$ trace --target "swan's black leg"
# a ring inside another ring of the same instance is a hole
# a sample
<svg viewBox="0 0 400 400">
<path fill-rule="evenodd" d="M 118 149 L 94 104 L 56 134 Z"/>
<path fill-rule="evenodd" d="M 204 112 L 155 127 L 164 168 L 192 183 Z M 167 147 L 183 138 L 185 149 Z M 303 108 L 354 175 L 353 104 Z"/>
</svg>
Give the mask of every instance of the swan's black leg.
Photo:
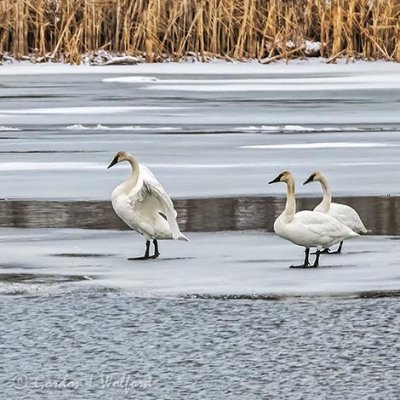
<svg viewBox="0 0 400 400">
<path fill-rule="evenodd" d="M 314 268 L 315 266 L 315 268 L 319 266 L 319 259 L 321 252 L 322 251 L 317 250 L 316 253 L 316 257 L 315 261 L 313 265 Z"/>
<path fill-rule="evenodd" d="M 157 240 L 153 240 L 154 248 L 154 254 L 153 258 L 157 258 L 160 254 L 158 248 L 158 244 Z"/>
<path fill-rule="evenodd" d="M 305 253 L 304 266 L 309 266 L 309 256 L 310 250 L 311 249 L 307 248 L 305 249 Z"/>
<path fill-rule="evenodd" d="M 343 243 L 343 241 L 341 241 L 339 247 L 333 254 L 341 254 L 342 247 Z"/>
<path fill-rule="evenodd" d="M 341 241 L 339 246 L 337 250 L 333 252 L 328 248 L 329 249 L 323 249 L 325 250 L 321 251 L 321 254 L 341 254 L 342 247 L 343 243 L 343 241 Z"/>
<path fill-rule="evenodd" d="M 309 267 L 309 256 L 310 250 L 311 249 L 307 248 L 305 250 L 305 255 L 304 264 L 295 266 L 297 265 L 290 266 L 290 268 L 305 268 Z"/>
<path fill-rule="evenodd" d="M 144 257 L 142 258 L 147 259 L 150 257 L 150 241 L 148 240 L 146 240 L 146 249 Z"/>
</svg>

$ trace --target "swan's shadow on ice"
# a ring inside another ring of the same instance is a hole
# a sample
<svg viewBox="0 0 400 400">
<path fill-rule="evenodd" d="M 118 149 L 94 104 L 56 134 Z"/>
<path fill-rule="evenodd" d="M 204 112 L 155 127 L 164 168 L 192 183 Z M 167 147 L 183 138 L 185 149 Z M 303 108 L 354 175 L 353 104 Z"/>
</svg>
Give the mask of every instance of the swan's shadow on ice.
<svg viewBox="0 0 400 400">
<path fill-rule="evenodd" d="M 163 261 L 167 261 L 184 260 L 189 260 L 197 258 L 195 257 L 178 257 L 160 258 L 150 258 L 146 259 L 142 257 L 137 257 L 135 258 L 129 258 L 126 260 L 131 261 L 149 261 L 154 260 Z"/>
<path fill-rule="evenodd" d="M 116 255 L 112 254 L 108 254 L 88 253 L 58 253 L 56 254 L 50 254 L 50 256 L 57 257 L 62 257 L 81 258 L 98 258 L 109 257 L 113 257 Z"/>
<path fill-rule="evenodd" d="M 321 253 L 321 257 L 330 256 L 341 256 L 348 255 L 361 254 L 376 253 L 376 251 L 370 250 L 358 250 L 360 251 L 355 250 L 353 251 L 347 251 L 340 253 L 330 252 L 332 253 Z M 311 255 L 315 255 L 315 253 L 311 253 Z"/>
<path fill-rule="evenodd" d="M 319 267 L 315 267 L 311 264 L 310 266 L 306 267 L 300 265 L 298 266 L 293 264 L 293 259 L 247 259 L 243 260 L 236 260 L 232 262 L 238 263 L 261 264 L 276 263 L 283 264 L 287 264 L 287 268 L 294 269 L 313 270 L 317 270 L 329 268 L 346 268 L 355 267 L 358 266 L 354 264 L 338 265 L 319 265 Z"/>
<path fill-rule="evenodd" d="M 282 262 L 290 264 L 292 261 L 293 263 L 293 259 L 241 259 L 239 260 L 235 260 L 232 262 L 241 263 L 246 263 L 253 264 L 262 263 L 266 264 L 267 263 L 282 263 Z"/>
<path fill-rule="evenodd" d="M 316 270 L 333 269 L 348 268 L 357 267 L 357 265 L 348 265 L 350 264 L 344 265 L 319 265 L 318 267 L 314 267 L 311 263 L 311 265 L 306 267 L 302 265 L 293 265 L 289 266 L 290 269 L 294 269 L 311 270 Z"/>
<path fill-rule="evenodd" d="M 312 268 L 318 270 L 325 269 L 332 269 L 349 268 L 357 267 L 360 265 L 352 264 L 343 264 L 341 265 L 320 265 L 318 268 Z"/>
</svg>

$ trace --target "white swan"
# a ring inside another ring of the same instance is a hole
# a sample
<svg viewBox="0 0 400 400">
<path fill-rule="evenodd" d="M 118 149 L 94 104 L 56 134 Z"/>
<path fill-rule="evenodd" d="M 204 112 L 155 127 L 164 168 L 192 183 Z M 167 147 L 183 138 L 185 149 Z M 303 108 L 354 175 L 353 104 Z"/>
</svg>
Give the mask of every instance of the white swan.
<svg viewBox="0 0 400 400">
<path fill-rule="evenodd" d="M 367 233 L 367 230 L 357 212 L 349 206 L 342 204 L 334 203 L 330 202 L 332 198 L 330 189 L 326 177 L 322 173 L 317 171 L 311 174 L 309 178 L 304 183 L 304 185 L 314 181 L 320 182 L 323 190 L 323 199 L 314 209 L 314 211 L 322 212 L 331 216 L 339 221 L 358 234 Z M 343 241 L 341 241 L 338 249 L 335 253 L 341 253 Z M 326 252 L 330 252 L 328 248 Z"/>
<path fill-rule="evenodd" d="M 145 255 L 137 259 L 157 258 L 160 254 L 158 250 L 158 245 L 157 240 L 162 239 L 169 239 L 188 240 L 180 231 L 179 227 L 176 221 L 177 214 L 170 198 L 161 185 L 147 167 L 138 163 L 134 156 L 126 152 L 121 151 L 117 153 L 108 167 L 109 168 L 122 161 L 127 161 L 131 164 L 132 171 L 129 179 L 118 186 L 113 190 L 111 197 L 114 210 L 119 217 L 132 229 L 144 236 L 146 243 L 146 248 Z M 153 240 L 154 248 L 154 255 L 150 257 L 150 240 Z"/>
<path fill-rule="evenodd" d="M 279 175 L 269 183 L 283 182 L 287 184 L 287 198 L 285 210 L 276 220 L 274 224 L 274 231 L 283 238 L 297 245 L 305 247 L 305 259 L 303 264 L 298 266 L 292 266 L 292 268 L 305 268 L 310 266 L 309 261 L 309 252 L 311 247 L 317 247 L 316 258 L 313 267 L 318 267 L 321 249 L 327 248 L 348 238 L 354 237 L 359 235 L 332 217 L 321 212 L 309 211 L 301 211 L 296 213 L 295 186 L 293 175 L 288 170 Z"/>
</svg>

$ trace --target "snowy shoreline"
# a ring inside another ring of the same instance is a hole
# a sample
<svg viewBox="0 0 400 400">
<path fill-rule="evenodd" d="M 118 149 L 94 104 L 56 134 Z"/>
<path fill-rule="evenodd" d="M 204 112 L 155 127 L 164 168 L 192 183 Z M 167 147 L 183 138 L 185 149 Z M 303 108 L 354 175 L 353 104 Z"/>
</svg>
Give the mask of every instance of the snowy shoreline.
<svg viewBox="0 0 400 400">
<path fill-rule="evenodd" d="M 239 62 L 228 62 L 219 60 L 207 63 L 193 62 L 142 63 L 134 65 L 74 65 L 59 63 L 51 63 L 33 64 L 27 61 L 8 63 L 0 65 L 0 75 L 26 75 L 61 74 L 119 74 L 124 73 L 147 74 L 230 74 L 300 73 L 309 74 L 315 72 L 340 73 L 346 72 L 353 73 L 380 73 L 385 72 L 400 73 L 400 64 L 381 60 L 373 61 L 358 61 L 347 63 L 346 59 L 341 59 L 335 64 L 327 64 L 325 58 L 310 58 L 302 60 L 279 61 L 271 64 L 262 64 L 257 61 Z"/>
</svg>

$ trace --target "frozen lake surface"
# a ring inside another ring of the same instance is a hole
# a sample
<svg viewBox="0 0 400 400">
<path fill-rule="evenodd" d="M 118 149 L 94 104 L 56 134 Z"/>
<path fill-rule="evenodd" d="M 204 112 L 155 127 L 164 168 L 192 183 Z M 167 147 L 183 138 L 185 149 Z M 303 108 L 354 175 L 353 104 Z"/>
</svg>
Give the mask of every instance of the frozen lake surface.
<svg viewBox="0 0 400 400">
<path fill-rule="evenodd" d="M 268 188 L 265 183 L 284 169 L 291 169 L 301 182 L 314 170 L 324 170 L 331 182 L 334 193 L 340 195 L 374 195 L 399 194 L 400 98 L 400 66 L 389 63 L 358 63 L 349 65 L 299 64 L 262 66 L 258 64 L 158 65 L 142 65 L 122 67 L 75 67 L 44 65 L 31 67 L 8 65 L 0 67 L 0 196 L 9 198 L 108 199 L 111 191 L 128 174 L 126 166 L 105 170 L 115 152 L 125 149 L 135 154 L 143 164 L 147 164 L 174 197 L 203 197 L 227 195 L 280 194 L 284 191 L 278 184 Z M 300 194 L 320 193 L 317 184 L 298 189 Z"/>
<path fill-rule="evenodd" d="M 144 241 L 140 236 L 129 231 L 63 230 L 47 229 L 40 230 L 0 229 L 2 262 L 1 266 L 5 275 L 0 283 L 1 291 L 7 293 L 27 292 L 33 294 L 37 291 L 72 290 L 78 286 L 92 286 L 119 289 L 143 296 L 204 297 L 236 297 L 257 298 L 330 295 L 367 296 L 367 291 L 379 292 L 390 296 L 400 292 L 399 258 L 400 242 L 397 237 L 373 236 L 358 238 L 345 243 L 343 255 L 322 255 L 320 269 L 300 270 L 288 269 L 290 265 L 301 263 L 304 257 L 303 249 L 292 245 L 273 234 L 258 232 L 187 233 L 191 243 L 172 241 L 160 242 L 161 258 L 157 260 L 133 261 L 126 259 L 144 254 Z"/>
<path fill-rule="evenodd" d="M 400 281 L 399 264 L 400 207 L 399 202 L 400 65 L 385 63 L 327 65 L 316 62 L 267 65 L 253 64 L 166 64 L 123 67 L 74 67 L 50 64 L 31 66 L 20 64 L 0 66 L 0 198 L 8 199 L 0 202 L 0 338 L 0 391 L 6 398 L 31 400 L 83 398 L 204 399 L 375 399 L 400 399 L 399 345 L 398 341 Z M 319 269 L 297 270 L 287 268 L 303 260 L 303 250 L 268 232 L 284 205 L 284 186 L 266 184 L 285 168 L 293 171 L 298 180 L 299 209 L 312 208 L 321 194 L 319 184 L 301 186 L 310 173 L 318 169 L 325 172 L 338 199 L 355 207 L 367 224 L 369 235 L 345 243 L 343 256 L 323 255 Z M 144 253 L 143 239 L 124 228 L 109 206 L 110 191 L 129 174 L 126 165 L 105 170 L 117 150 L 128 150 L 150 167 L 176 201 L 180 223 L 192 242 L 160 242 L 161 259 L 144 262 L 126 260 Z"/>
</svg>

